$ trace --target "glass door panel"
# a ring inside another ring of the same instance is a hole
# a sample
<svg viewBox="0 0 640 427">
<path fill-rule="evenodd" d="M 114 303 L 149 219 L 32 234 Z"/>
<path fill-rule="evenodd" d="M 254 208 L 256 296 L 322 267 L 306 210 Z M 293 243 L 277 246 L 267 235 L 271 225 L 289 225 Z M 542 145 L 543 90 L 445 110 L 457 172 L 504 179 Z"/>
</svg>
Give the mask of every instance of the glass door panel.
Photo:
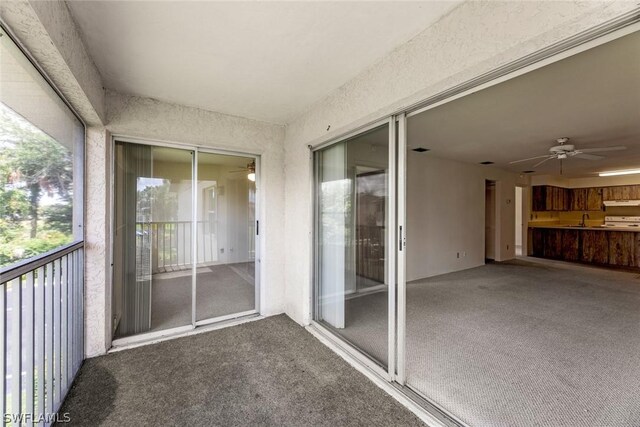
<svg viewBox="0 0 640 427">
<path fill-rule="evenodd" d="M 380 364 L 386 366 L 388 361 L 389 259 L 394 253 L 387 244 L 389 225 L 389 191 L 391 179 L 389 164 L 389 125 L 386 124 L 352 138 L 315 152 L 316 218 L 315 302 L 314 319 L 346 340 Z"/>
<path fill-rule="evenodd" d="M 196 189 L 198 209 L 196 213 L 196 251 L 197 255 L 196 276 L 196 317 L 197 321 L 254 310 L 256 294 L 256 210 L 256 165 L 255 158 L 199 152 L 198 156 Z"/>
<path fill-rule="evenodd" d="M 193 197 L 192 184 L 192 151 L 115 141 L 114 190 L 114 260 L 113 305 L 114 337 L 119 338 L 140 333 L 157 331 L 192 324 L 191 293 L 193 276 L 192 271 L 191 232 Z"/>
</svg>

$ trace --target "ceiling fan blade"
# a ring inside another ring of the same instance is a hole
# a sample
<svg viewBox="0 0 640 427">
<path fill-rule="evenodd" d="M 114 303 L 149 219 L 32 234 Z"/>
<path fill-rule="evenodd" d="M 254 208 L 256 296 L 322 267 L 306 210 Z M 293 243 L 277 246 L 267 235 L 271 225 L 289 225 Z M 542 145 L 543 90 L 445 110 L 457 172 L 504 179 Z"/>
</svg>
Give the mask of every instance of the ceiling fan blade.
<svg viewBox="0 0 640 427">
<path fill-rule="evenodd" d="M 592 160 L 599 160 L 605 158 L 604 156 L 595 155 L 591 154 L 587 154 L 580 152 L 579 153 L 573 156 L 573 157 L 581 159 Z"/>
<path fill-rule="evenodd" d="M 577 150 L 583 153 L 593 153 L 597 152 L 618 151 L 625 150 L 628 148 L 625 146 L 615 146 L 613 147 L 593 148 L 581 149 Z"/>
<path fill-rule="evenodd" d="M 508 162 L 511 164 L 523 162 L 537 159 L 549 157 L 548 153 L 547 155 L 538 156 L 524 159 Z"/>
<path fill-rule="evenodd" d="M 547 156 L 547 158 L 539 162 L 532 166 L 533 168 L 537 167 L 541 165 L 547 161 L 552 159 L 556 157 L 554 156 Z"/>
</svg>

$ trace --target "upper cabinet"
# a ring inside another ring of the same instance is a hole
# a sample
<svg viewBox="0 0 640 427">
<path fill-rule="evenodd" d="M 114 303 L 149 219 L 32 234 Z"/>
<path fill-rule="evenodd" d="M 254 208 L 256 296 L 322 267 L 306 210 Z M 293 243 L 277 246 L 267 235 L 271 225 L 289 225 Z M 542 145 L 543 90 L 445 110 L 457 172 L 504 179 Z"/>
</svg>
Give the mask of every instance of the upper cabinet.
<svg viewBox="0 0 640 427">
<path fill-rule="evenodd" d="M 571 194 L 569 189 L 552 186 L 532 186 L 532 211 L 563 211 L 570 210 L 571 206 Z"/>
<path fill-rule="evenodd" d="M 601 210 L 603 206 L 603 200 L 604 189 L 599 187 L 568 189 L 559 187 L 542 185 L 544 186 L 532 186 L 532 211 L 590 211 Z M 640 197 L 640 185 L 637 192 Z"/>
<path fill-rule="evenodd" d="M 603 209 L 603 188 L 587 188 L 586 210 L 590 211 L 601 210 Z"/>
<path fill-rule="evenodd" d="M 640 200 L 640 185 L 626 185 L 622 186 L 606 187 L 603 190 L 603 200 L 606 201 L 633 200 Z"/>
</svg>

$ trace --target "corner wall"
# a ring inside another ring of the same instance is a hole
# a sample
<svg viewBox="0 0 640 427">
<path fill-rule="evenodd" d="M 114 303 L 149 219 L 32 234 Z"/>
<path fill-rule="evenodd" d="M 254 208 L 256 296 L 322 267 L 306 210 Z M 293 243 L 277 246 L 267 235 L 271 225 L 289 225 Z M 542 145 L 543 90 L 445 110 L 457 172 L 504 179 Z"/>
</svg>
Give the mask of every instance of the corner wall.
<svg viewBox="0 0 640 427">
<path fill-rule="evenodd" d="M 515 258 L 515 185 L 527 183 L 525 179 L 516 174 L 489 167 L 436 158 L 431 155 L 408 152 L 406 224 L 407 253 L 407 281 L 414 280 L 485 265 L 485 180 L 496 181 L 496 224 L 495 261 L 503 261 Z"/>
<path fill-rule="evenodd" d="M 464 3 L 413 39 L 392 52 L 377 63 L 312 107 L 287 126 L 285 145 L 286 185 L 286 231 L 296 238 L 287 243 L 288 254 L 285 267 L 286 287 L 286 313 L 297 322 L 306 324 L 310 323 L 312 215 L 310 152 L 306 146 L 331 139 L 421 101 L 450 88 L 612 19 L 637 7 L 633 2 L 585 2 L 569 1 L 547 2 L 496 2 L 475 1 Z"/>
</svg>

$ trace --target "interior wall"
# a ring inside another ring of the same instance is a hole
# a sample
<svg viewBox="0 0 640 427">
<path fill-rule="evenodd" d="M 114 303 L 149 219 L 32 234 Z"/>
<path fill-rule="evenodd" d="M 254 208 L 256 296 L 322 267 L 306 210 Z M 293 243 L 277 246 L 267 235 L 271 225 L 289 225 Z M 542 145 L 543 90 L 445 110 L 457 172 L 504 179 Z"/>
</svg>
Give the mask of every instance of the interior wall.
<svg viewBox="0 0 640 427">
<path fill-rule="evenodd" d="M 407 205 L 406 209 L 407 263 L 407 280 L 410 281 L 484 265 L 485 259 L 485 184 L 486 180 L 495 181 L 495 232 L 494 257 L 497 262 L 515 258 L 515 185 L 526 183 L 526 178 L 512 173 L 485 166 L 474 165 L 446 159 L 439 159 L 428 154 L 409 152 L 407 159 Z"/>
<path fill-rule="evenodd" d="M 285 145 L 286 183 L 286 231 L 297 238 L 289 240 L 285 269 L 286 285 L 286 313 L 297 322 L 304 324 L 310 323 L 311 282 L 312 212 L 311 184 L 312 178 L 308 146 L 326 141 L 421 101 L 452 87 L 528 55 L 614 18 L 635 8 L 634 3 L 616 2 L 605 3 L 593 2 L 560 1 L 556 2 L 465 2 L 436 23 L 313 106 L 287 126 Z"/>
</svg>

